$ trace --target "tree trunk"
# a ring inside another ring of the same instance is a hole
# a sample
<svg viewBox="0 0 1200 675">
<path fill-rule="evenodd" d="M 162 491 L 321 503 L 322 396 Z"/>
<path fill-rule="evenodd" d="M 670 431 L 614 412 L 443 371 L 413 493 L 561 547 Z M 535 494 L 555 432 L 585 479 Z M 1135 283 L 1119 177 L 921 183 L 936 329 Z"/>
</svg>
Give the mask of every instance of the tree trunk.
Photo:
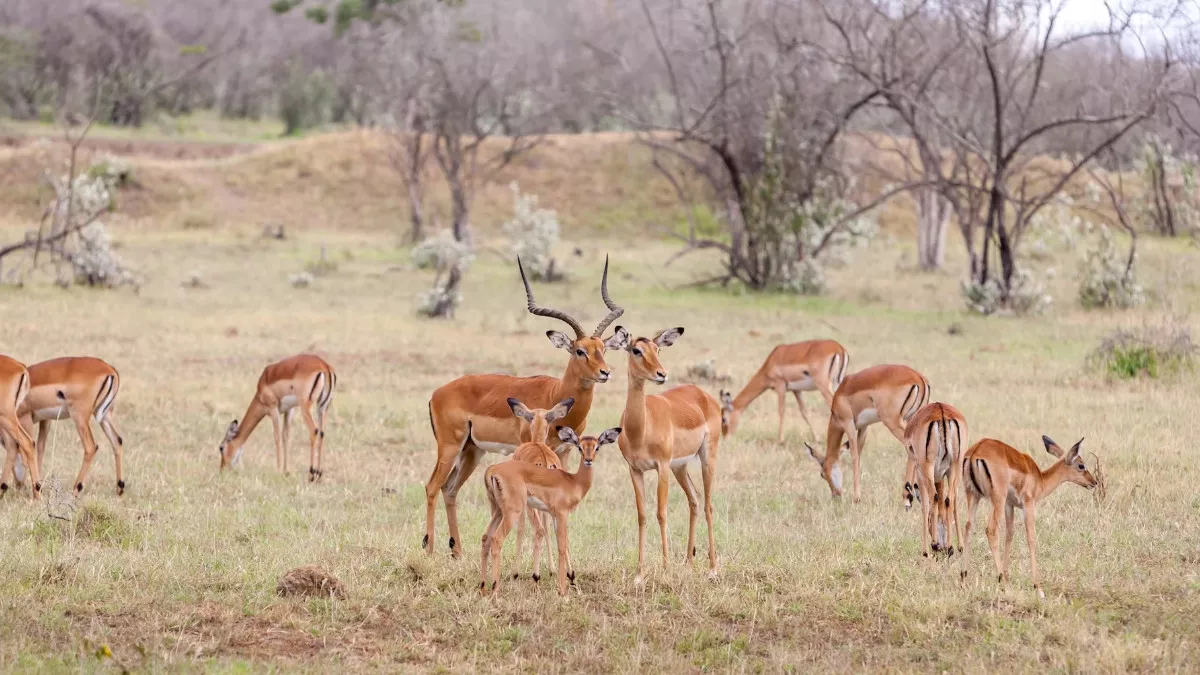
<svg viewBox="0 0 1200 675">
<path fill-rule="evenodd" d="M 469 221 L 469 209 L 467 195 L 460 176 L 449 177 L 449 183 L 452 205 L 452 229 L 455 240 L 472 247 L 472 239 Z"/>
<path fill-rule="evenodd" d="M 927 271 L 939 270 L 944 263 L 946 234 L 953 205 L 933 188 L 929 187 L 919 190 L 917 198 L 918 230 L 917 234 L 918 244 L 918 260 L 920 268 Z"/>
<path fill-rule="evenodd" d="M 419 243 L 423 238 L 423 223 L 421 187 L 418 182 L 419 176 L 417 177 L 410 177 L 408 188 L 410 203 L 410 242 L 414 244 Z"/>
</svg>

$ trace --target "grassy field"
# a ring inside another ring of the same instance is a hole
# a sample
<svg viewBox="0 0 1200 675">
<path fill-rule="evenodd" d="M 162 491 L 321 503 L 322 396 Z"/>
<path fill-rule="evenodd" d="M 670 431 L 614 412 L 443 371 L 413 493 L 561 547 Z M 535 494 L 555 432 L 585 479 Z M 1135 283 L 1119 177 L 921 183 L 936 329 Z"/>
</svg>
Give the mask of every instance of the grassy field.
<svg viewBox="0 0 1200 675">
<path fill-rule="evenodd" d="M 735 437 L 722 441 L 715 501 L 721 578 L 709 582 L 703 563 L 682 567 L 687 502 L 674 483 L 670 495 L 672 565 L 652 565 L 645 587 L 635 587 L 636 520 L 626 466 L 615 447 L 600 452 L 594 488 L 570 522 L 578 586 L 564 603 L 547 580 L 506 582 L 495 600 L 478 597 L 478 540 L 489 515 L 478 472 L 459 496 L 466 555 L 450 560 L 440 503 L 435 556 L 421 552 L 425 485 L 435 456 L 425 405 L 432 389 L 461 374 L 484 371 L 560 374 L 566 359 L 542 335 L 557 322 L 529 316 L 513 264 L 485 251 L 467 277 L 464 306 L 453 323 L 418 320 L 413 298 L 432 278 L 410 268 L 393 231 L 310 222 L 283 241 L 261 240 L 257 223 L 242 221 L 188 229 L 180 221 L 145 217 L 113 226 L 122 254 L 146 279 L 139 292 L 64 291 L 38 279 L 21 289 L 0 285 L 0 350 L 28 363 L 68 353 L 102 356 L 123 373 L 116 421 L 126 441 L 126 496 L 115 496 L 112 456 L 104 442 L 73 523 L 48 517 L 63 505 L 51 494 L 39 505 L 19 491 L 0 503 L 0 670 L 13 671 L 333 670 L 712 671 L 1193 671 L 1200 667 L 1200 478 L 1193 413 L 1200 401 L 1193 374 L 1116 383 L 1085 367 L 1086 355 L 1113 329 L 1198 310 L 1200 252 L 1180 243 L 1148 242 L 1142 270 L 1156 303 L 1145 312 L 1089 313 L 1073 309 L 1075 252 L 1056 252 L 1055 309 L 1046 317 L 981 319 L 963 314 L 955 258 L 947 274 L 917 274 L 909 240 L 881 236 L 849 266 L 831 272 L 831 293 L 815 299 L 739 296 L 676 287 L 711 270 L 713 259 L 697 256 L 663 268 L 673 244 L 569 228 L 563 256 L 577 243 L 585 253 L 570 260 L 571 283 L 537 288 L 538 300 L 594 322 L 602 315 L 597 283 L 605 252 L 613 255 L 612 296 L 628 310 L 620 322 L 639 336 L 672 325 L 686 326 L 687 334 L 661 357 L 677 383 L 690 365 L 710 359 L 740 387 L 776 343 L 830 336 L 850 349 L 852 369 L 887 362 L 910 364 L 930 378 L 934 395 L 965 412 L 974 438 L 998 437 L 1051 464 L 1038 439 L 1044 432 L 1065 445 L 1084 435 L 1107 475 L 1107 501 L 1067 484 L 1038 510 L 1039 549 L 1046 600 L 1032 592 L 1023 533 L 1014 541 L 1012 586 L 999 589 L 978 519 L 969 583 L 958 584 L 958 564 L 920 558 L 918 518 L 900 507 L 903 451 L 885 430 L 873 426 L 864 457 L 863 502 L 835 502 L 801 445 L 809 433 L 790 405 L 786 444 L 776 444 L 773 396 L 752 405 Z M 242 414 L 264 364 L 302 350 L 323 354 L 339 371 L 322 484 L 305 483 L 307 448 L 293 435 L 290 476 L 275 471 L 269 424 L 250 440 L 240 470 L 219 474 L 217 447 L 228 421 Z M 291 600 L 274 593 L 281 574 L 305 563 L 325 566 L 346 584 L 345 600 Z M 599 388 L 588 426 L 594 432 L 618 423 L 625 392 L 625 354 L 609 354 L 617 378 Z M 46 471 L 63 487 L 74 477 L 82 452 L 70 427 L 53 426 Z M 338 266 L 306 289 L 291 288 L 286 279 L 316 259 L 323 244 Z M 24 225 L 11 217 L 0 229 L 6 241 Z M 819 430 L 827 411 L 810 396 Z M 194 271 L 208 288 L 183 285 Z M 503 569 L 511 573 L 511 536 Z"/>
</svg>

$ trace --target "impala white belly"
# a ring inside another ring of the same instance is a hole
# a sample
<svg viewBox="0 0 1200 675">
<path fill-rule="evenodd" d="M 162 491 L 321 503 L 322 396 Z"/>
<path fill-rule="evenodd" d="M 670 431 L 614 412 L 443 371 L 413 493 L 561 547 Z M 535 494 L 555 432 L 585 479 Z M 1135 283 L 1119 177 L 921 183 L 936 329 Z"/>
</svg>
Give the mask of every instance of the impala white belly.
<svg viewBox="0 0 1200 675">
<path fill-rule="evenodd" d="M 528 507 L 529 506 L 540 511 L 549 512 L 548 506 L 545 502 L 538 498 L 530 495 L 527 500 Z"/>
<path fill-rule="evenodd" d="M 856 427 L 860 429 L 871 424 L 881 422 L 876 408 L 866 408 L 859 413 L 855 421 Z"/>
<path fill-rule="evenodd" d="M 279 411 L 282 413 L 286 413 L 298 405 L 298 397 L 294 395 L 284 395 L 279 402 Z"/>
<path fill-rule="evenodd" d="M 645 458 L 629 461 L 630 466 L 638 471 L 647 471 L 656 470 L 658 465 L 653 459 Z"/>
<path fill-rule="evenodd" d="M 486 453 L 495 453 L 503 455 L 511 455 L 515 450 L 517 446 L 513 444 L 509 444 L 497 442 L 483 441 L 472 438 L 473 444 Z"/>
<path fill-rule="evenodd" d="M 65 405 L 53 407 L 44 408 L 33 411 L 33 417 L 35 421 L 41 421 L 60 420 L 68 418 L 70 415 L 68 407 Z"/>
<path fill-rule="evenodd" d="M 805 376 L 798 380 L 787 382 L 787 389 L 790 391 L 813 391 L 817 389 L 816 385 L 811 376 Z"/>
<path fill-rule="evenodd" d="M 670 463 L 671 470 L 676 470 L 696 461 L 699 459 L 699 451 L 691 455 L 673 458 Z"/>
</svg>

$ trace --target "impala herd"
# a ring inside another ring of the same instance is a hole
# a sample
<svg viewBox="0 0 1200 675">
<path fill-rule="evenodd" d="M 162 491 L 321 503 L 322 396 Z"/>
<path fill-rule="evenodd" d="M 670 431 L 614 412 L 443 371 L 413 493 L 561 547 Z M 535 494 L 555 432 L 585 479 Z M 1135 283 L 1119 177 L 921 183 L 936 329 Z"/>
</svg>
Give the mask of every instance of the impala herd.
<svg viewBox="0 0 1200 675">
<path fill-rule="evenodd" d="M 853 471 L 853 501 L 860 499 L 861 455 L 869 426 L 880 422 L 908 451 L 902 498 L 906 509 L 920 501 L 922 554 L 962 552 L 965 564 L 974 512 L 982 499 L 992 503 L 986 534 L 1001 583 L 1006 582 L 1015 508 L 1023 510 L 1034 588 L 1043 596 L 1037 567 L 1034 519 L 1038 503 L 1066 481 L 1093 489 L 1098 482 L 1080 457 L 1081 438 L 1068 452 L 1044 435 L 1045 449 L 1059 460 L 1045 471 L 1028 455 L 998 440 L 984 439 L 968 447 L 968 425 L 962 413 L 947 403 L 930 402 L 930 384 L 922 374 L 904 365 L 879 365 L 848 374 L 848 352 L 834 340 L 816 340 L 777 346 L 739 394 L 721 391 L 719 399 L 691 383 L 648 395 L 647 384 L 664 385 L 669 377 L 659 355 L 684 335 L 684 327 L 669 328 L 652 337 L 634 337 L 618 324 L 606 338 L 605 331 L 625 311 L 609 297 L 606 259 L 600 293 L 609 312 L 589 335 L 568 313 L 538 306 L 519 260 L 529 313 L 565 322 L 574 335 L 547 330 L 549 342 L 568 353 L 563 376 L 465 375 L 434 390 L 427 408 L 438 455 L 426 488 L 426 531 L 421 546 L 432 555 L 436 498 L 440 492 L 445 505 L 451 555 L 462 555 L 455 497 L 487 452 L 513 456 L 486 469 L 484 481 L 492 516 L 481 541 L 480 590 L 485 594 L 498 588 L 502 544 L 516 524 L 518 567 L 525 519 L 534 527 L 533 580 L 538 581 L 546 515 L 552 520 L 558 552 L 557 586 L 563 596 L 576 579 L 569 552 L 568 519 L 590 490 L 594 463 L 602 446 L 616 444 L 628 467 L 638 519 L 638 585 L 644 579 L 646 526 L 645 471 L 657 473 L 656 510 L 664 568 L 668 564 L 667 507 L 671 473 L 684 492 L 690 507 L 686 563 L 696 555 L 695 529 L 701 502 L 688 467 L 700 463 L 710 578 L 718 574 L 712 498 L 721 438 L 735 433 L 744 410 L 767 389 L 778 397 L 778 441 L 783 442 L 786 395 L 791 391 L 812 434 L 817 437 L 800 392 L 818 390 L 830 408 L 824 453 L 804 443 L 835 498 L 843 495 L 842 450 L 849 449 Z M 114 450 L 118 496 L 124 492 L 123 441 L 112 418 L 121 378 L 112 366 L 92 356 L 59 358 L 28 366 L 0 354 L 0 440 L 6 451 L 0 494 L 27 477 L 33 499 L 39 499 L 50 421 L 72 419 L 85 453 L 73 490 L 82 492 L 98 446 L 90 426 L 94 419 Z M 309 481 L 320 481 L 327 416 L 337 382 L 335 370 L 320 357 L 304 354 L 266 366 L 244 416 L 230 423 L 219 447 L 221 469 L 238 464 L 245 442 L 264 417 L 270 417 L 274 431 L 277 468 L 286 472 L 290 422 L 298 409 L 309 435 Z M 616 351 L 628 353 L 628 387 L 620 425 L 595 436 L 583 436 L 597 386 L 613 375 L 604 354 Z M 569 474 L 565 458 L 574 449 L 582 455 L 577 471 Z M 960 484 L 967 497 L 965 528 L 958 522 Z M 1005 526 L 1004 551 L 999 550 L 1000 518 Z"/>
</svg>

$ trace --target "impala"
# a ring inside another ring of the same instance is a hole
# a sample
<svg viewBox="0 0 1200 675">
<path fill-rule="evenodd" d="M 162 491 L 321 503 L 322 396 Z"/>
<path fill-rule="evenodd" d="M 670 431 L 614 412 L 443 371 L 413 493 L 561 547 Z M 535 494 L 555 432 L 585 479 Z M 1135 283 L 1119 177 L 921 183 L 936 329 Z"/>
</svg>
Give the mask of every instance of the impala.
<svg viewBox="0 0 1200 675">
<path fill-rule="evenodd" d="M 688 472 L 688 465 L 697 460 L 701 465 L 704 493 L 704 508 L 708 531 L 710 577 L 716 577 L 717 563 L 713 526 L 712 494 L 721 429 L 721 406 L 711 395 L 694 385 L 683 385 L 667 390 L 663 394 L 647 396 L 645 392 L 646 383 L 664 384 L 668 377 L 658 357 L 660 348 L 671 346 L 684 332 L 682 326 L 665 330 L 652 339 L 641 337 L 623 345 L 629 353 L 628 390 L 618 445 L 629 467 L 637 511 L 639 532 L 637 585 L 644 579 L 645 540 L 646 531 L 644 471 L 656 470 L 658 479 L 656 504 L 664 567 L 668 564 L 667 521 L 668 474 L 673 473 L 687 496 L 689 507 L 689 531 L 685 563 L 690 564 L 695 554 L 695 531 L 698 507 L 696 490 Z"/>
<path fill-rule="evenodd" d="M 510 397 L 507 402 L 517 418 L 523 420 L 528 426 L 529 441 L 518 446 L 511 457 L 511 461 L 521 461 L 540 467 L 552 469 L 561 469 L 560 458 L 546 443 L 550 426 L 565 416 L 570 410 L 574 403 L 573 399 L 568 398 L 549 410 L 536 409 L 531 410 L 516 399 Z M 526 509 L 529 521 L 533 526 L 536 534 L 533 554 L 536 568 L 539 563 L 541 538 L 545 531 L 540 517 L 535 510 Z M 524 517 L 517 524 L 516 567 L 519 571 L 524 532 Z M 534 581 L 539 581 L 539 576 L 535 570 L 533 577 Z M 514 579 L 520 575 L 514 572 Z"/>
<path fill-rule="evenodd" d="M 818 390 L 827 403 L 831 404 L 835 392 L 844 377 L 848 362 L 848 354 L 843 346 L 833 340 L 812 340 L 796 343 L 776 346 L 746 386 L 734 397 L 727 391 L 721 391 L 723 433 L 729 434 L 735 433 L 742 413 L 751 403 L 768 390 L 776 391 L 778 402 L 778 442 L 784 441 L 784 417 L 787 391 L 793 393 L 803 418 L 814 438 L 816 434 L 802 399 L 801 392 Z"/>
<path fill-rule="evenodd" d="M 107 438 L 114 452 L 117 482 L 117 495 L 123 495 L 125 488 L 123 473 L 123 440 L 113 423 L 113 405 L 120 389 L 120 378 L 117 370 L 101 359 L 90 357 L 64 357 L 29 365 L 29 390 L 19 409 L 21 422 L 30 437 L 35 421 L 38 426 L 36 467 L 38 476 L 44 473 L 44 457 L 51 421 L 71 419 L 83 444 L 84 454 L 81 468 L 74 483 L 75 493 L 82 493 L 90 466 L 99 448 L 90 426 L 91 418 L 96 421 Z M 26 463 L 33 475 L 34 465 Z M 35 486 L 38 479 L 34 475 Z"/>
<path fill-rule="evenodd" d="M 1099 483 L 1080 457 L 1081 438 L 1066 454 L 1051 438 L 1043 435 L 1042 439 L 1047 452 L 1060 459 L 1045 471 L 1041 470 L 1031 456 L 995 439 L 982 439 L 968 450 L 965 461 L 967 509 L 964 537 L 964 559 L 968 559 L 971 527 L 975 510 L 981 498 L 990 498 L 992 509 L 986 528 L 990 550 L 999 574 L 998 579 L 1002 584 L 1008 581 L 1009 554 L 1014 532 L 1014 509 L 1023 508 L 1027 547 L 1030 554 L 1033 585 L 1040 597 L 1044 597 L 1037 568 L 1035 522 L 1037 503 L 1068 481 L 1093 490 Z M 1005 544 L 1002 558 L 998 550 L 998 527 L 1002 512 L 1005 522 Z"/>
<path fill-rule="evenodd" d="M 909 367 L 900 365 L 877 365 L 847 376 L 835 392 L 831 406 L 831 416 L 828 424 L 825 455 L 821 455 L 809 444 L 805 444 L 809 454 L 821 467 L 821 474 L 828 484 L 834 498 L 842 496 L 842 472 L 839 462 L 843 437 L 847 438 L 853 464 L 853 500 L 858 503 L 860 496 L 861 455 L 869 425 L 880 422 L 903 444 L 906 423 L 928 400 L 930 392 L 929 383 L 921 374 Z"/>
<path fill-rule="evenodd" d="M 559 439 L 580 449 L 582 461 L 574 474 L 555 469 L 539 467 L 523 462 L 500 462 L 489 467 L 485 474 L 485 482 L 492 518 L 482 538 L 481 571 L 481 593 L 487 594 L 487 577 L 489 557 L 492 565 L 492 592 L 497 590 L 500 573 L 500 560 L 503 541 L 514 524 L 519 522 L 528 504 L 550 514 L 555 521 L 558 552 L 558 593 L 566 596 L 568 579 L 573 579 L 573 572 L 568 573 L 569 547 L 567 524 L 569 516 L 590 490 L 593 474 L 593 463 L 600 446 L 614 442 L 621 432 L 620 428 L 608 429 L 599 436 L 580 439 L 571 427 L 559 426 Z M 540 545 L 535 538 L 535 549 Z"/>
<path fill-rule="evenodd" d="M 20 423 L 19 410 L 30 388 L 30 376 L 25 366 L 12 358 L 0 354 L 0 443 L 7 451 L 2 477 L 0 477 L 0 494 L 5 493 L 13 476 L 15 465 L 15 458 L 19 454 L 30 469 L 30 477 L 33 488 L 32 495 L 34 499 L 40 499 L 41 489 L 39 464 L 35 459 L 33 449 L 33 440 L 28 432 Z"/>
<path fill-rule="evenodd" d="M 952 554 L 954 549 L 948 546 L 949 529 L 952 521 L 956 545 L 962 550 L 962 535 L 958 515 L 958 497 L 962 476 L 962 463 L 964 447 L 968 442 L 968 428 L 964 416 L 950 404 L 938 402 L 921 407 L 907 424 L 905 440 L 910 465 L 914 466 L 916 484 L 905 483 L 909 494 L 917 493 L 922 506 L 922 553 L 927 557 L 932 536 L 932 551 L 947 550 Z"/>
<path fill-rule="evenodd" d="M 290 357 L 266 366 L 260 375 L 254 396 L 240 422 L 235 419 L 229 425 L 219 449 L 221 470 L 240 462 L 243 446 L 264 417 L 269 416 L 273 426 L 277 468 L 286 473 L 290 420 L 298 407 L 310 434 L 310 459 L 309 480 L 314 483 L 323 476 L 322 463 L 327 413 L 338 379 L 332 367 L 319 356 L 304 354 Z"/>
<path fill-rule="evenodd" d="M 552 330 L 545 333 L 554 346 L 566 350 L 570 355 L 562 378 L 546 376 L 520 377 L 496 374 L 479 374 L 463 376 L 440 387 L 433 392 L 428 406 L 431 425 L 437 445 L 437 461 L 426 486 L 426 532 L 421 544 L 428 554 L 432 554 L 434 535 L 435 500 L 440 491 L 443 495 L 450 534 L 449 544 L 452 556 L 458 557 L 461 553 L 456 504 L 457 493 L 476 468 L 484 453 L 510 454 L 529 436 L 505 402 L 510 396 L 536 408 L 548 408 L 569 397 L 576 402 L 560 423 L 582 434 L 592 402 L 594 384 L 608 382 L 611 373 L 604 359 L 604 352 L 627 339 L 626 330 L 618 325 L 608 340 L 601 339 L 604 330 L 624 311 L 609 298 L 607 287 L 608 263 L 606 259 L 601 285 L 601 297 L 610 311 L 589 337 L 576 320 L 563 312 L 537 306 L 522 266 L 518 263 L 530 314 L 561 320 L 572 328 L 575 338 Z"/>
</svg>

